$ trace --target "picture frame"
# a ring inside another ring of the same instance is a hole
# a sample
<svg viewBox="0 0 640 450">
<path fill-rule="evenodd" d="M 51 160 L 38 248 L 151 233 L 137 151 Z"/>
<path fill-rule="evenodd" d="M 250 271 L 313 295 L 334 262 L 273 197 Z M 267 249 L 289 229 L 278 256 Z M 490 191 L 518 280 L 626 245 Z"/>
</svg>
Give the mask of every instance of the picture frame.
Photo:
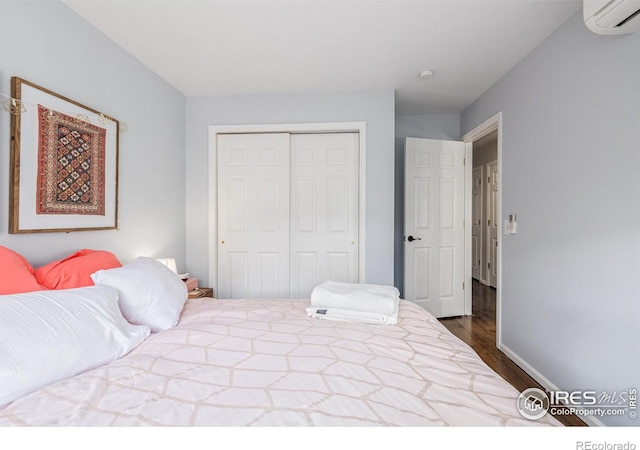
<svg viewBox="0 0 640 450">
<path fill-rule="evenodd" d="M 103 230 L 118 229 L 118 183 L 119 121 L 96 110 L 19 77 L 11 77 L 11 97 L 21 108 L 11 116 L 9 234 Z"/>
</svg>

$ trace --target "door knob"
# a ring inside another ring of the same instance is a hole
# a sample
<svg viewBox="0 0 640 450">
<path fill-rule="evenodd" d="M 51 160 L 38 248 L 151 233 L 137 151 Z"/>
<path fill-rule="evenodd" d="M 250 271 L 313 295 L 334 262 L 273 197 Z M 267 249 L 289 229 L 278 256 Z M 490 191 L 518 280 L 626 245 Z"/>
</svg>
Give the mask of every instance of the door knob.
<svg viewBox="0 0 640 450">
<path fill-rule="evenodd" d="M 414 241 L 415 240 L 421 240 L 421 238 L 417 237 L 419 238 L 415 238 L 412 236 L 410 236 L 406 239 L 410 242 Z"/>
</svg>

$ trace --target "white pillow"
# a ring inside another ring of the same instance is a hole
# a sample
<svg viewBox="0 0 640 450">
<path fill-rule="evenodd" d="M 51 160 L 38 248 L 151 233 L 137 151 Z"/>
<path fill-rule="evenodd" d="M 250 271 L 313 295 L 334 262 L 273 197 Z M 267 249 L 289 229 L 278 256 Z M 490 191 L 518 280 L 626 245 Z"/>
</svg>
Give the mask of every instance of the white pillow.
<svg viewBox="0 0 640 450">
<path fill-rule="evenodd" d="M 149 326 L 153 332 L 169 329 L 176 325 L 188 296 L 188 291 L 186 285 L 179 276 L 166 266 L 154 259 L 141 257 L 119 268 L 100 270 L 90 276 L 96 285 L 104 285 L 116 288 L 119 293 L 119 304 L 125 318 L 131 323 Z"/>
<path fill-rule="evenodd" d="M 74 289 L 43 291 L 0 296 L 0 405 L 4 405 L 51 383 L 108 363 L 123 356 L 143 341 L 150 333 L 149 327 L 132 325 L 125 320 L 118 306 L 118 293 L 114 288 L 92 286 Z"/>
</svg>

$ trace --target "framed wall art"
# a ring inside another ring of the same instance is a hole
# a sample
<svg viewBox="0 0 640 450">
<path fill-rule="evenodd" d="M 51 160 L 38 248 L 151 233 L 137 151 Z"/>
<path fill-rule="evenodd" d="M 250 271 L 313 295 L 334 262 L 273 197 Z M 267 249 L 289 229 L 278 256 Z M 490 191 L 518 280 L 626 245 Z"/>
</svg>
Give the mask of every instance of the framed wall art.
<svg viewBox="0 0 640 450">
<path fill-rule="evenodd" d="M 11 82 L 12 97 L 21 103 L 23 112 L 11 114 L 11 155 L 9 233 L 61 232 L 116 229 L 118 217 L 118 148 L 119 122 L 111 117 L 18 77 L 12 77 Z"/>
</svg>

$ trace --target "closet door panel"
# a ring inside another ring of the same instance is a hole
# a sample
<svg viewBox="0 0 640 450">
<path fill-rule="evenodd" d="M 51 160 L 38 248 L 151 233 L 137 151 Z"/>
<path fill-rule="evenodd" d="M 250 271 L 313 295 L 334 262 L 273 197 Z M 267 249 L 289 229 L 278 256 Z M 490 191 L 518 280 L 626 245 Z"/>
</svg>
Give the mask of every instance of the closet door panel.
<svg viewBox="0 0 640 450">
<path fill-rule="evenodd" d="M 291 281 L 291 294 L 293 298 L 309 298 L 311 291 L 318 283 L 317 275 L 318 273 L 318 260 L 319 254 L 315 251 L 310 252 L 300 251 L 292 252 Z M 307 292 L 307 294 L 298 294 L 302 292 Z"/>
<path fill-rule="evenodd" d="M 358 282 L 358 133 L 328 133 L 324 134 L 301 134 L 291 135 L 291 214 L 292 218 L 291 237 L 291 296 L 297 298 L 308 298 L 316 285 L 328 280 L 351 282 Z"/>
<path fill-rule="evenodd" d="M 290 192 L 289 147 L 289 135 L 285 133 L 271 134 L 218 135 L 218 298 L 289 298 L 289 227 L 290 219 L 289 196 Z"/>
</svg>

